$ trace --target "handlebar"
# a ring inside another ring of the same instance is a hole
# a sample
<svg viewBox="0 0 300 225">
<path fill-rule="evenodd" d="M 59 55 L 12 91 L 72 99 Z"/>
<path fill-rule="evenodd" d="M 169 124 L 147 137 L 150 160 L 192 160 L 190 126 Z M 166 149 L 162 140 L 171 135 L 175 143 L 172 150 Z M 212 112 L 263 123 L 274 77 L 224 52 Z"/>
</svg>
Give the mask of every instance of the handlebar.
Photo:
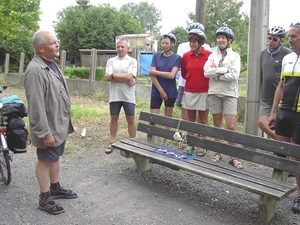
<svg viewBox="0 0 300 225">
<path fill-rule="evenodd" d="M 3 90 L 7 89 L 8 86 L 1 86 L 0 84 L 0 94 L 1 92 L 2 94 Z"/>
</svg>

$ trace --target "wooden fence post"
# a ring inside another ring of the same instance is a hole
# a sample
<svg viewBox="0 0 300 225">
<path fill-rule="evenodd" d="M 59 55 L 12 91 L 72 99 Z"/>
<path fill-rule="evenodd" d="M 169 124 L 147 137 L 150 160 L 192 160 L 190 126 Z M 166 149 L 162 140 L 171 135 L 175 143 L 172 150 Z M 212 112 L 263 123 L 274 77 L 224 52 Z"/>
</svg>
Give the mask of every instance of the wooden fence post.
<svg viewBox="0 0 300 225">
<path fill-rule="evenodd" d="M 23 75 L 24 71 L 24 63 L 25 55 L 26 54 L 22 53 L 21 52 L 20 57 L 19 71 L 19 75 Z"/>
<path fill-rule="evenodd" d="M 64 74 L 65 65 L 66 61 L 66 51 L 64 50 L 62 50 L 60 54 L 60 68 L 63 74 Z"/>
<path fill-rule="evenodd" d="M 6 53 L 5 60 L 5 67 L 4 74 L 7 75 L 9 71 L 9 64 L 10 54 L 8 53 Z"/>
<path fill-rule="evenodd" d="M 91 93 L 92 91 L 93 85 L 93 81 L 95 81 L 95 75 L 96 67 L 97 53 L 97 49 L 93 48 L 91 51 L 91 56 L 90 60 L 91 58 L 90 65 L 91 65 L 90 68 L 89 86 L 89 89 Z"/>
</svg>

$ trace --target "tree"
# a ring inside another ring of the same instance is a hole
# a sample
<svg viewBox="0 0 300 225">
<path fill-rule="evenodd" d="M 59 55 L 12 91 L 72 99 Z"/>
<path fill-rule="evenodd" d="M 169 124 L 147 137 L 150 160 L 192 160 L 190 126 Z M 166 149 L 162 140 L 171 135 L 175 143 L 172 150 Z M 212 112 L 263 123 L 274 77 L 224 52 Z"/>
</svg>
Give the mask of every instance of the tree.
<svg viewBox="0 0 300 225">
<path fill-rule="evenodd" d="M 0 0 L 0 28 L 0 55 L 1 65 L 4 60 L 6 53 L 10 53 L 10 64 L 15 64 L 16 68 L 19 61 L 20 53 L 23 52 L 26 54 L 25 59 L 27 62 L 32 56 L 33 52 L 33 48 L 31 43 L 31 39 L 33 34 L 39 27 L 38 22 L 40 13 L 39 8 L 40 0 Z"/>
<path fill-rule="evenodd" d="M 241 13 L 241 8 L 243 5 L 243 1 L 231 0 L 223 1 L 225 0 L 207 0 L 206 16 L 206 20 L 205 33 L 207 38 L 206 42 L 212 46 L 216 46 L 216 38 L 215 33 L 218 28 L 222 26 L 226 26 L 232 29 L 234 33 L 234 37 L 233 48 L 241 54 L 242 60 L 243 65 L 245 66 L 247 61 L 248 35 L 249 18 L 247 14 Z"/>
<path fill-rule="evenodd" d="M 185 28 L 181 27 L 179 27 L 179 26 L 175 28 L 170 31 L 172 33 L 176 36 L 176 43 L 174 47 L 173 46 L 172 51 L 176 53 L 178 48 L 178 46 L 180 43 L 188 41 L 187 38 L 187 30 Z M 161 44 L 161 37 L 159 37 L 157 41 L 157 49 L 158 51 L 162 51 Z"/>
<path fill-rule="evenodd" d="M 206 0 L 196 0 L 195 19 L 196 17 L 195 21 L 198 22 L 202 23 L 201 24 L 205 25 L 205 20 L 206 4 Z"/>
<path fill-rule="evenodd" d="M 161 11 L 156 8 L 153 3 L 150 5 L 146 2 L 141 2 L 138 4 L 132 3 L 127 3 L 121 6 L 120 11 L 124 11 L 129 13 L 131 14 L 133 18 L 139 22 L 142 28 L 142 32 L 148 34 L 154 34 L 155 36 L 159 36 L 161 27 L 157 24 L 162 21 Z"/>
<path fill-rule="evenodd" d="M 124 34 L 128 34 L 141 33 L 141 28 L 137 21 L 132 18 L 130 14 L 118 11 L 116 8 L 110 6 L 110 4 L 104 4 L 97 6 L 90 6 L 87 1 L 80 0 L 79 2 L 84 4 L 68 7 L 57 13 L 57 21 L 54 22 L 54 28 L 57 35 L 61 42 L 61 49 L 64 49 L 67 53 L 67 59 L 74 63 L 78 63 L 80 59 L 79 49 L 89 49 L 93 48 L 102 49 L 115 49 L 115 37 Z"/>
<path fill-rule="evenodd" d="M 188 34 L 186 29 L 182 27 L 176 27 L 175 29 L 171 30 L 171 34 L 172 33 L 176 36 L 177 42 L 176 40 L 176 44 L 173 48 L 173 52 L 177 52 L 178 45 L 181 43 L 186 42 L 188 41 L 187 36 L 188 38 Z"/>
</svg>

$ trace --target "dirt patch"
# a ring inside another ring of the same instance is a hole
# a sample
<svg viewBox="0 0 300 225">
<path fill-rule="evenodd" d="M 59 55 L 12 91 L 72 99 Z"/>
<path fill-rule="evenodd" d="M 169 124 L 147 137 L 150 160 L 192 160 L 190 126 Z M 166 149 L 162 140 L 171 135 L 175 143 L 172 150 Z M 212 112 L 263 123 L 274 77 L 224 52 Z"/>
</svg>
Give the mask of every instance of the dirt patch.
<svg viewBox="0 0 300 225">
<path fill-rule="evenodd" d="M 68 137 L 68 152 L 61 159 L 61 184 L 76 191 L 80 197 L 70 200 L 58 200 L 59 203 L 65 207 L 66 212 L 57 216 L 50 215 L 37 209 L 39 191 L 34 171 L 36 159 L 34 146 L 30 146 L 28 153 L 15 155 L 12 164 L 12 181 L 9 187 L 0 182 L 0 193 L 1 199 L 0 210 L 1 224 L 121 224 L 135 225 L 146 224 L 178 224 L 231 225 L 260 224 L 257 220 L 258 205 L 250 200 L 251 193 L 183 171 L 176 172 L 167 168 L 157 165 L 153 165 L 151 171 L 137 174 L 133 160 L 122 157 L 116 149 L 111 155 L 104 154 L 104 150 L 108 142 L 109 134 L 109 116 L 84 120 L 74 123 L 75 132 Z M 292 194 L 286 199 L 280 202 L 276 216 L 268 225 L 278 225 L 299 224 L 299 215 L 293 214 L 291 210 Z M 107 103 L 103 103 L 92 97 L 72 96 L 72 103 L 82 105 L 82 107 L 92 104 L 103 108 L 107 107 Z M 120 118 L 120 131 L 118 135 L 118 139 L 127 137 L 127 131 L 124 117 Z M 4 95 L 16 94 L 24 100 L 24 89 L 9 88 Z M 270 171 L 264 168 L 257 168 L 252 164 L 244 164 L 245 169 Z M 80 139 L 80 133 L 85 126 L 88 132 L 84 139 Z M 289 178 L 289 182 L 295 182 L 295 178 Z M 226 156 L 221 163 L 227 163 Z M 210 157 L 213 152 L 209 152 L 206 157 Z"/>
</svg>

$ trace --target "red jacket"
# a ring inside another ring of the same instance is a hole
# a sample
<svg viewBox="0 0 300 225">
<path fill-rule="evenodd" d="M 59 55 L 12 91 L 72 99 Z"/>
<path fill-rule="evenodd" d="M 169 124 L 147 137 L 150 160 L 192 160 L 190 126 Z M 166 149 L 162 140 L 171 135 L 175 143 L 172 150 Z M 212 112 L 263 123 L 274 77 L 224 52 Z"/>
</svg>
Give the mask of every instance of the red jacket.
<svg viewBox="0 0 300 225">
<path fill-rule="evenodd" d="M 202 48 L 199 54 L 195 55 L 193 51 L 190 51 L 184 54 L 182 58 L 181 65 L 181 73 L 182 77 L 187 80 L 186 81 L 184 91 L 194 93 L 199 93 L 208 92 L 209 82 L 209 78 L 205 78 L 204 76 L 204 72 L 203 68 L 206 61 L 207 61 L 208 57 L 212 52 L 209 51 Z"/>
</svg>

